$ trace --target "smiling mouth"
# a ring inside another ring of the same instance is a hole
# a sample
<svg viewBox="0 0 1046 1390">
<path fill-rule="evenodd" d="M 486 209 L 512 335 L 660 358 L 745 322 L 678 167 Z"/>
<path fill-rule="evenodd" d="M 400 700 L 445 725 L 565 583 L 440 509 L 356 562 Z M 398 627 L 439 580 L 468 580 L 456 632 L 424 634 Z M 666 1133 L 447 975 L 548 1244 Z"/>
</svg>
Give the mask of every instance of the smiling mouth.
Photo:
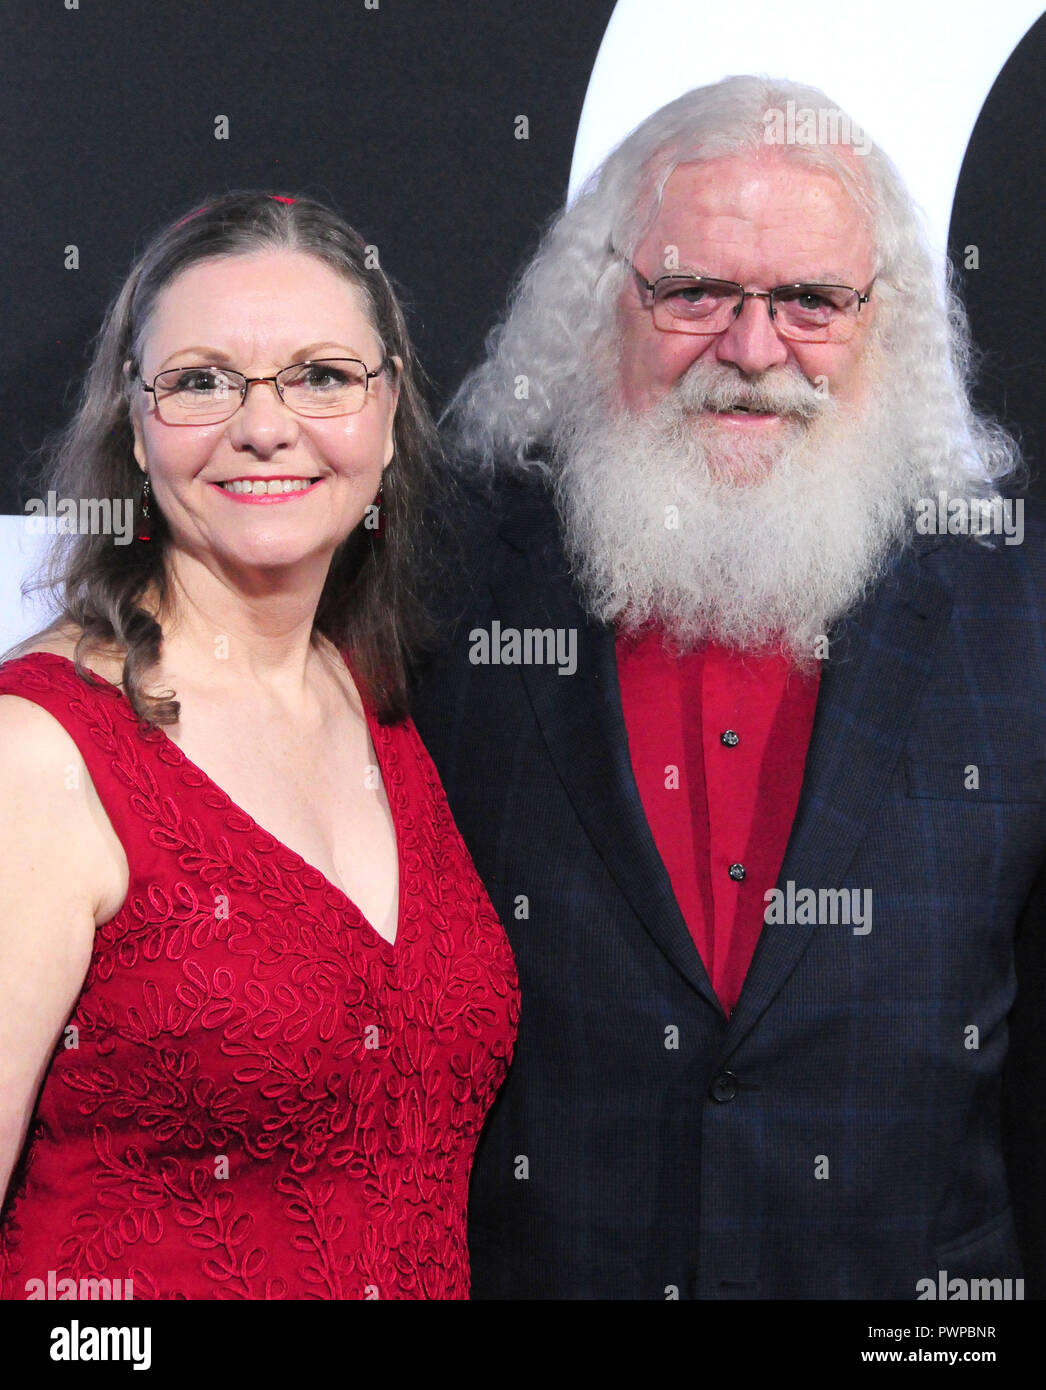
<svg viewBox="0 0 1046 1390">
<path fill-rule="evenodd" d="M 216 483 L 225 491 L 240 495 L 271 495 L 305 491 L 321 479 L 317 478 L 288 478 L 263 480 L 237 479 Z"/>
</svg>

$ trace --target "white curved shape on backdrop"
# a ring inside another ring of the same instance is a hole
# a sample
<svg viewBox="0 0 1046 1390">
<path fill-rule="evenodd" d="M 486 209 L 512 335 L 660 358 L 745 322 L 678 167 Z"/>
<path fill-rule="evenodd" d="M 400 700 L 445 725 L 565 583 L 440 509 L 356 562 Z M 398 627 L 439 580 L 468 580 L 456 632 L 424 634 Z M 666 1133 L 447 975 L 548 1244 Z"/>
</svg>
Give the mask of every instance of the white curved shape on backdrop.
<svg viewBox="0 0 1046 1390">
<path fill-rule="evenodd" d="M 49 537 L 45 534 L 35 534 L 28 530 L 26 516 L 0 515 L 0 656 L 13 645 L 46 625 L 51 616 L 46 598 L 38 595 L 23 600 L 20 590 L 24 580 L 42 559 Z"/>
<path fill-rule="evenodd" d="M 579 124 L 570 179 L 570 197 L 616 143 L 656 109 L 690 89 L 736 73 L 762 73 L 818 86 L 888 153 L 924 211 L 932 245 L 942 263 L 957 180 L 973 127 L 997 75 L 1042 10 L 1041 0 L 882 0 L 873 8 L 829 0 L 800 0 L 798 7 L 778 7 L 767 0 L 618 0 L 595 62 Z"/>
<path fill-rule="evenodd" d="M 762 72 L 819 86 L 888 152 L 924 211 L 932 243 L 942 262 L 955 188 L 970 134 L 998 73 L 1042 10 L 1036 0 L 880 0 L 870 24 L 866 8 L 830 0 L 803 0 L 791 18 L 768 0 L 618 0 L 595 62 L 579 124 L 570 179 L 570 196 L 616 143 L 657 108 L 690 88 L 739 72 Z M 0 517 L 0 652 L 45 623 L 48 616 L 40 600 L 23 603 L 18 587 L 47 539 L 27 534 L 24 517 Z"/>
</svg>

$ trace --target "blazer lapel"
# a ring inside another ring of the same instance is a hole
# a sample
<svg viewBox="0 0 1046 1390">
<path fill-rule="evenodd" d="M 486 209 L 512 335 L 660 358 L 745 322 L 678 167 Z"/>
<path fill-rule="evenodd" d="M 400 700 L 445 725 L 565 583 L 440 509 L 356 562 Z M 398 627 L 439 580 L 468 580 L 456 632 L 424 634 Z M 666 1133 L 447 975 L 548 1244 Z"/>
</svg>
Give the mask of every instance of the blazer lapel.
<svg viewBox="0 0 1046 1390">
<path fill-rule="evenodd" d="M 941 543 L 934 537 L 915 544 L 876 593 L 832 636 L 828 663 L 824 669 L 797 812 L 777 883 L 783 891 L 790 879 L 797 888 L 841 888 L 850 864 L 898 761 L 922 687 L 932 667 L 935 641 L 951 610 L 951 590 L 930 574 L 919 559 Z M 766 925 L 763 929 L 725 1040 L 731 1051 L 757 1022 L 798 963 L 816 926 Z"/>
<path fill-rule="evenodd" d="M 550 665 L 521 665 L 521 674 L 554 763 L 580 819 L 607 868 L 654 941 L 708 1003 L 724 1015 L 680 910 L 648 825 L 632 771 L 617 675 L 613 632 L 588 621 L 573 589 L 550 503 L 544 500 L 512 509 L 500 530 L 513 548 L 512 560 L 490 580 L 504 627 L 575 628 L 577 633 L 577 672 L 567 677 Z M 833 631 L 821 685 L 799 803 L 777 885 L 815 888 L 839 888 L 899 758 L 922 687 L 932 668 L 935 641 L 951 610 L 951 591 L 931 574 L 921 560 L 940 545 L 939 537 L 920 537 L 858 610 Z M 796 967 L 816 926 L 765 926 L 725 1037 L 726 1051 L 732 1050 L 753 1027 Z"/>
<path fill-rule="evenodd" d="M 536 537 L 533 516 L 517 509 L 500 530 L 513 547 L 512 561 L 490 579 L 503 628 L 545 628 L 577 630 L 577 669 L 573 675 L 561 675 L 555 665 L 521 665 L 520 671 L 549 752 L 581 822 L 603 862 L 650 935 L 683 976 L 721 1016 L 723 1012 L 675 898 L 670 881 L 651 834 L 633 775 L 617 676 L 614 633 L 588 621 L 574 591 L 563 554 L 550 526 Z"/>
</svg>

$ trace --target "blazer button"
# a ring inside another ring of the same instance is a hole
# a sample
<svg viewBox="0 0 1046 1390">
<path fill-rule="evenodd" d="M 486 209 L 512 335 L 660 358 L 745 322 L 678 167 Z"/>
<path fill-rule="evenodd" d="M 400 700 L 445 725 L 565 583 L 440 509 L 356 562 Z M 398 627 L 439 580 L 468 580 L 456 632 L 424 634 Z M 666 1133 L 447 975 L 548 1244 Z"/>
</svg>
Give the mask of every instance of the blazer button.
<svg viewBox="0 0 1046 1390">
<path fill-rule="evenodd" d="M 730 879 L 736 882 L 744 881 L 746 874 L 745 867 L 740 863 L 732 863 L 728 869 L 728 874 Z"/>
<path fill-rule="evenodd" d="M 720 736 L 721 745 L 730 748 L 736 747 L 739 742 L 739 735 L 734 731 L 729 729 L 722 732 Z"/>
<path fill-rule="evenodd" d="M 729 1070 L 725 1070 L 714 1078 L 709 1093 L 712 1099 L 720 1103 L 724 1103 L 730 1101 L 736 1097 L 738 1089 L 737 1077 Z"/>
</svg>

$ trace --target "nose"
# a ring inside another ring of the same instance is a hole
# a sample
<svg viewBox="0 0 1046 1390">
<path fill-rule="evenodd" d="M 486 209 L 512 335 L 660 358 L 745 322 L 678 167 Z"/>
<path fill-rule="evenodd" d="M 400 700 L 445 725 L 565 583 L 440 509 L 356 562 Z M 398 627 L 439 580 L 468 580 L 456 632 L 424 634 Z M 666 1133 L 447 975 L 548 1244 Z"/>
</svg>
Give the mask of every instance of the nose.
<svg viewBox="0 0 1046 1390">
<path fill-rule="evenodd" d="M 758 374 L 773 366 L 783 365 L 788 359 L 788 348 L 778 333 L 769 313 L 769 300 L 746 296 L 741 312 L 718 338 L 716 354 L 718 360 L 732 364 L 747 375 Z"/>
<path fill-rule="evenodd" d="M 262 379 L 249 379 L 243 404 L 230 421 L 230 438 L 235 447 L 250 449 L 263 456 L 295 441 L 298 434 L 298 419 L 278 394 L 274 381 Z"/>
</svg>

